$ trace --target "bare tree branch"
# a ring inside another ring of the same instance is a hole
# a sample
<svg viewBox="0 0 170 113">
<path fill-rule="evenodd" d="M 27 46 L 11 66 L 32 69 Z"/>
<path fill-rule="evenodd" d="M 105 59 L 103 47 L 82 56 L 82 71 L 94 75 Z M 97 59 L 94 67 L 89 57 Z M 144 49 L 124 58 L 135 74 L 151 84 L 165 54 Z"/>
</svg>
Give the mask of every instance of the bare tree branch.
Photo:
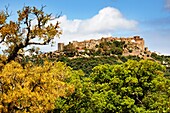
<svg viewBox="0 0 170 113">
<path fill-rule="evenodd" d="M 4 42 L 5 38 L 4 36 L 1 41 L 0 42 L 0 43 Z"/>
<path fill-rule="evenodd" d="M 41 43 L 39 42 L 40 43 L 36 42 L 29 42 L 28 45 L 43 45 L 50 44 L 48 43 L 52 40 L 50 39 L 48 39 L 48 40 Z"/>
</svg>

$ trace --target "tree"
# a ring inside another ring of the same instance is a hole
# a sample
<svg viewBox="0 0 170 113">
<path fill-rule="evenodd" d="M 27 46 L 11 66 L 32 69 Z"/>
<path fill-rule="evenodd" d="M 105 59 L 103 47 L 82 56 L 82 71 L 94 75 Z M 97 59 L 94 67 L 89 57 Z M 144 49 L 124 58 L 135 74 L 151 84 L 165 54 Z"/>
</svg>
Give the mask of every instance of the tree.
<svg viewBox="0 0 170 113">
<path fill-rule="evenodd" d="M 44 10 L 44 6 L 43 6 L 39 9 L 38 9 L 35 7 L 24 6 L 23 9 L 18 11 L 18 19 L 15 23 L 14 21 L 9 21 L 8 18 L 10 15 L 7 9 L 5 11 L 1 11 L 0 14 L 0 44 L 7 46 L 7 49 L 4 50 L 4 52 L 7 56 L 7 62 L 11 62 L 10 61 L 15 59 L 21 50 L 22 52 L 23 50 L 23 49 L 30 45 L 46 45 L 50 43 L 54 38 L 56 36 L 60 37 L 61 31 L 59 28 L 59 23 L 58 21 L 55 25 L 49 22 L 51 20 L 55 18 L 51 15 L 53 14 L 47 14 L 42 10 Z M 34 26 L 33 22 L 37 23 Z M 35 41 L 38 40 L 40 41 Z"/>
<path fill-rule="evenodd" d="M 142 60 L 138 62 L 137 61 L 129 60 L 129 61 L 123 64 L 119 65 L 102 65 L 98 66 L 93 69 L 93 73 L 91 74 L 93 82 L 94 82 L 95 86 L 95 88 L 93 96 L 91 96 L 92 100 L 92 104 L 93 111 L 100 112 L 138 112 L 136 113 L 145 112 L 170 112 L 170 93 L 168 89 L 170 89 L 170 83 L 169 79 L 165 78 L 163 72 L 166 68 L 155 62 L 150 61 L 146 60 Z"/>
<path fill-rule="evenodd" d="M 43 66 L 36 66 L 29 63 L 24 67 L 22 67 L 19 63 L 12 61 L 11 62 L 6 64 L 0 73 L 0 112 L 4 113 L 25 112 L 46 112 L 55 108 L 55 103 L 56 99 L 62 96 L 62 97 L 70 95 L 74 90 L 74 88 L 73 84 L 69 84 L 65 81 L 70 78 L 74 73 L 71 69 L 64 64 L 60 62 L 56 63 L 49 62 L 45 62 Z"/>
<path fill-rule="evenodd" d="M 113 56 L 109 57 L 94 57 L 84 58 L 80 58 L 68 59 L 67 57 L 63 58 L 59 58 L 58 61 L 60 61 L 64 62 L 69 66 L 73 68 L 75 70 L 82 70 L 85 74 L 85 76 L 90 76 L 90 72 L 91 73 L 93 68 L 98 65 L 101 64 L 112 64 L 110 65 L 121 63 L 121 62 L 117 57 Z"/>
<path fill-rule="evenodd" d="M 122 55 L 123 51 L 123 49 L 118 47 L 114 47 L 116 48 L 113 48 L 110 50 L 112 54 L 121 55 Z"/>
<path fill-rule="evenodd" d="M 58 108 L 62 112 L 66 112 L 70 113 L 75 112 L 87 112 L 106 113 L 115 112 L 124 113 L 124 112 L 128 113 L 159 112 L 170 112 L 170 80 L 165 77 L 163 72 L 165 68 L 161 65 L 155 62 L 147 60 L 143 60 L 139 61 L 130 60 L 125 63 L 117 65 L 110 65 L 106 64 L 97 66 L 93 68 L 93 71 L 89 77 L 86 77 L 79 81 L 77 80 L 74 93 L 68 97 L 62 98 L 58 98 L 57 104 L 62 105 Z"/>
</svg>

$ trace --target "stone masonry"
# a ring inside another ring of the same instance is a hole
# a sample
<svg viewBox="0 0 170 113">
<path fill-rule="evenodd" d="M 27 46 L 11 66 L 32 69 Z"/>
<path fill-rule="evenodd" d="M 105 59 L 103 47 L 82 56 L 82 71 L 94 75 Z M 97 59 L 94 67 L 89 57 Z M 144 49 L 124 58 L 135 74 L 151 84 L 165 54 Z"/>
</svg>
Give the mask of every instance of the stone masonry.
<svg viewBox="0 0 170 113">
<path fill-rule="evenodd" d="M 116 41 L 124 41 L 127 46 L 128 44 L 128 48 L 124 48 L 123 55 L 126 56 L 130 55 L 134 55 L 138 56 L 143 54 L 144 52 L 145 50 L 146 52 L 145 46 L 144 39 L 139 36 L 132 36 L 134 37 L 123 38 L 125 37 L 120 38 L 114 37 L 105 37 L 107 38 L 102 37 L 101 39 L 94 40 L 96 39 L 86 40 L 81 42 L 75 41 L 72 42 L 73 46 L 78 50 L 89 49 L 93 49 L 95 50 L 96 45 L 98 45 L 103 42 Z M 60 48 L 59 46 L 60 50 L 59 51 L 63 50 L 61 46 L 63 46 L 65 45 L 60 43 Z M 131 52 L 129 52 L 129 48 L 130 49 L 134 50 Z"/>
</svg>

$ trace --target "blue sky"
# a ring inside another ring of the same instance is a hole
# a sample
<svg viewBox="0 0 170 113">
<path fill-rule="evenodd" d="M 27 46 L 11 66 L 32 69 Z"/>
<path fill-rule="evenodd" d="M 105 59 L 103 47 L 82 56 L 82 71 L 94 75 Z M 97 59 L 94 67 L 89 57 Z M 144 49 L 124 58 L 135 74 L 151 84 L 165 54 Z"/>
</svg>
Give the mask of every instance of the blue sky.
<svg viewBox="0 0 170 113">
<path fill-rule="evenodd" d="M 162 54 L 170 54 L 169 45 L 170 47 L 170 0 L 47 0 L 0 0 L 0 10 L 4 9 L 5 5 L 9 5 L 9 9 L 12 13 L 11 19 L 16 19 L 16 11 L 20 9 L 25 5 L 41 7 L 41 5 L 46 5 L 45 11 L 49 13 L 58 14 L 62 14 L 60 18 L 52 22 L 59 21 L 61 22 L 61 27 L 63 31 L 63 35 L 55 41 L 59 42 L 63 42 L 67 43 L 70 41 L 76 40 L 80 41 L 90 39 L 98 39 L 102 37 L 110 36 L 123 37 L 127 37 L 136 35 L 140 35 L 145 41 L 145 45 L 152 51 L 156 51 Z M 41 48 L 44 51 L 55 50 L 56 47 L 51 48 L 46 46 Z"/>
</svg>

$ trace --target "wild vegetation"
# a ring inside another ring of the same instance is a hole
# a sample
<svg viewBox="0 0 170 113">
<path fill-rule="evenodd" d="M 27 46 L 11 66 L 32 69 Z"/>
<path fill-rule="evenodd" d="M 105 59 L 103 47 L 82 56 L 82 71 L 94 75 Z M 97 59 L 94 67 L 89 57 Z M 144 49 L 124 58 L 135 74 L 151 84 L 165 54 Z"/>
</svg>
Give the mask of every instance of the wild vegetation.
<svg viewBox="0 0 170 113">
<path fill-rule="evenodd" d="M 78 69 L 84 70 L 82 71 L 86 74 L 85 75 L 89 76 L 92 71 L 92 69 L 96 66 L 100 65 L 101 64 L 111 64 L 109 65 L 117 64 L 121 64 L 129 60 L 130 59 L 140 61 L 138 60 L 142 60 L 139 57 L 135 56 L 131 56 L 125 57 L 120 55 L 118 56 L 106 56 L 94 57 L 84 58 L 86 57 L 82 58 L 84 57 L 80 58 L 70 59 L 67 57 L 61 57 L 57 60 L 60 61 L 61 61 L 65 63 L 69 66 L 73 68 L 75 70 L 80 70 Z"/>
<path fill-rule="evenodd" d="M 138 57 L 134 56 L 125 57 L 121 55 L 122 50 L 120 49 L 124 46 L 124 42 L 102 43 L 97 47 L 101 52 L 93 54 L 86 52 L 92 56 L 87 58 L 81 58 L 71 59 L 67 56 L 61 56 L 55 59 L 48 56 L 43 58 L 41 54 L 26 56 L 23 55 L 28 45 L 43 45 L 50 44 L 56 34 L 58 37 L 61 33 L 59 26 L 59 22 L 55 25 L 47 23 L 52 19 L 52 15 L 43 12 L 44 7 L 40 8 L 26 6 L 20 11 L 18 11 L 18 18 L 17 22 L 9 21 L 6 19 L 10 16 L 7 10 L 0 13 L 0 43 L 5 44 L 6 48 L 4 54 L 0 55 L 0 112 L 4 113 L 25 112 L 35 113 L 39 112 L 70 113 L 80 112 L 83 113 L 87 112 L 94 113 L 92 112 L 102 113 L 117 112 L 121 113 L 128 112 L 126 113 L 157 112 L 170 112 L 170 82 L 169 75 L 164 75 L 165 67 L 155 60 L 162 62 L 169 63 L 169 57 L 165 57 L 152 54 L 155 61 L 143 60 Z M 37 20 L 37 25 L 32 26 L 31 22 L 35 19 Z M 33 47 L 29 52 L 34 52 L 39 53 L 37 49 Z M 32 42 L 36 38 L 40 39 L 39 42 Z M 71 52 L 75 48 L 67 47 Z M 115 54 L 116 55 L 108 56 L 111 54 Z M 99 56 L 100 57 L 93 57 L 93 56 Z"/>
<path fill-rule="evenodd" d="M 128 62 L 122 64 L 114 65 L 109 65 L 107 64 L 94 67 L 92 72 L 89 77 L 77 79 L 75 86 L 75 91 L 70 97 L 62 98 L 57 99 L 56 108 L 55 112 L 71 112 L 69 113 L 76 112 L 100 112 L 98 113 L 117 112 L 123 113 L 125 112 L 129 113 L 133 112 L 137 113 L 146 112 L 169 112 L 170 108 L 169 109 L 170 103 L 170 93 L 168 89 L 170 88 L 170 80 L 165 78 L 163 72 L 165 68 L 161 65 L 155 62 L 144 60 L 142 60 L 139 62 L 133 60 L 129 60 Z"/>
</svg>

